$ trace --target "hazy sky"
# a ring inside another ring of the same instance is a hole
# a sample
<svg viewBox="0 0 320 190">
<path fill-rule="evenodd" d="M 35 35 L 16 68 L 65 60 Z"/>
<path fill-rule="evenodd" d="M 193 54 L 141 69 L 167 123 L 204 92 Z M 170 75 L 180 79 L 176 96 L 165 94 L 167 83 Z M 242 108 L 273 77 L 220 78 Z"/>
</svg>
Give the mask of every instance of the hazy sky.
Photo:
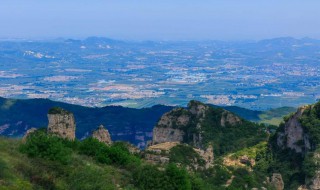
<svg viewBox="0 0 320 190">
<path fill-rule="evenodd" d="M 50 38 L 65 37 L 82 38 L 90 36 L 101 36 L 118 39 L 141 40 L 203 40 L 207 39 L 224 40 L 246 40 L 290 36 L 299 38 L 304 37 L 320 38 L 320 0 L 0 0 L 0 38 Z"/>
</svg>

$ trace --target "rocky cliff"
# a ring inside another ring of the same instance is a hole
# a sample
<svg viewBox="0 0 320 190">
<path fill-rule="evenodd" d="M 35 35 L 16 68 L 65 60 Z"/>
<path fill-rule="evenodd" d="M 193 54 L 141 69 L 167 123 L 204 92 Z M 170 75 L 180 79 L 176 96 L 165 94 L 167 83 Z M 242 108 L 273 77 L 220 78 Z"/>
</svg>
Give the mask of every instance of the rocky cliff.
<svg viewBox="0 0 320 190">
<path fill-rule="evenodd" d="M 305 183 L 300 185 L 299 189 L 320 190 L 320 156 L 319 152 L 320 134 L 320 103 L 318 103 L 314 105 L 304 106 L 299 108 L 296 112 L 289 116 L 285 118 L 285 122 L 279 127 L 275 135 L 275 140 L 276 147 L 274 151 L 275 155 L 279 155 L 283 158 L 280 162 L 285 162 L 292 163 L 294 167 L 292 170 L 296 170 L 300 172 L 304 177 Z M 287 150 L 292 150 L 295 154 L 289 154 Z M 306 171 L 309 175 L 305 175 Z M 287 176 L 287 178 L 291 176 Z"/>
<path fill-rule="evenodd" d="M 75 138 L 75 134 L 76 126 L 74 116 L 73 114 L 61 108 L 53 108 L 49 110 L 48 117 L 49 124 L 47 129 L 48 133 L 54 134 L 59 136 L 60 137 L 65 138 L 70 140 L 74 140 Z"/>
<path fill-rule="evenodd" d="M 310 143 L 309 136 L 305 131 L 302 126 L 300 122 L 300 118 L 304 112 L 309 107 L 305 106 L 298 109 L 298 111 L 288 118 L 284 125 L 284 130 L 280 132 L 278 132 L 277 137 L 277 144 L 281 149 L 287 148 L 291 149 L 298 153 L 305 152 L 311 149 Z"/>
<path fill-rule="evenodd" d="M 204 131 L 202 123 L 207 121 L 210 117 L 214 117 L 219 121 L 211 123 L 212 127 L 226 126 L 227 125 L 234 126 L 242 123 L 241 119 L 230 112 L 222 109 L 216 109 L 212 111 L 214 108 L 197 101 L 190 101 L 186 109 L 182 108 L 176 108 L 169 112 L 164 114 L 160 119 L 156 126 L 153 130 L 153 144 L 168 142 L 187 142 L 199 148 L 203 147 L 203 135 Z"/>
<path fill-rule="evenodd" d="M 105 129 L 103 125 L 101 125 L 93 132 L 92 137 L 108 145 L 111 145 L 112 143 L 112 141 L 109 133 L 107 129 Z"/>
</svg>

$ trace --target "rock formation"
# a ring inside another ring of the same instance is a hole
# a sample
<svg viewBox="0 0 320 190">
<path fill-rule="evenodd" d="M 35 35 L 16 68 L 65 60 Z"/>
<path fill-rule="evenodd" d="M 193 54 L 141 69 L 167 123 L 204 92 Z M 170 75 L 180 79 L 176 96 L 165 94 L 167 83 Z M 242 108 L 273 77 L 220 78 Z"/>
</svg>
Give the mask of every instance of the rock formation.
<svg viewBox="0 0 320 190">
<path fill-rule="evenodd" d="M 178 129 L 169 128 L 155 127 L 153 130 L 153 140 L 152 144 L 155 144 L 169 142 L 182 142 L 183 140 L 184 133 L 182 130 Z"/>
<path fill-rule="evenodd" d="M 281 174 L 277 173 L 273 173 L 273 175 L 272 176 L 270 181 L 269 179 L 269 183 L 277 190 L 283 190 L 284 188 L 284 182 L 283 182 Z"/>
<path fill-rule="evenodd" d="M 36 128 L 32 128 L 28 130 L 27 130 L 25 134 L 22 139 L 22 142 L 26 142 L 27 139 L 29 135 L 37 130 Z"/>
<path fill-rule="evenodd" d="M 311 148 L 308 134 L 305 133 L 299 121 L 299 119 L 307 108 L 306 106 L 298 109 L 298 111 L 289 118 L 284 127 L 284 131 L 277 134 L 277 145 L 282 148 L 288 148 L 293 150 L 298 153 L 301 153 L 310 149 Z"/>
<path fill-rule="evenodd" d="M 73 114 L 61 108 L 53 108 L 49 110 L 48 117 L 49 122 L 47 131 L 51 134 L 54 134 L 60 137 L 65 138 L 69 140 L 74 140 L 75 138 L 75 132 L 76 126 L 74 116 Z"/>
<path fill-rule="evenodd" d="M 103 125 L 101 125 L 93 132 L 92 137 L 108 145 L 111 145 L 112 143 L 112 141 L 109 133 L 107 129 L 105 129 Z"/>
<path fill-rule="evenodd" d="M 214 109 L 207 105 L 197 101 L 190 101 L 188 105 L 187 109 L 181 108 L 176 108 L 169 112 L 164 114 L 159 121 L 153 131 L 153 140 L 152 144 L 162 143 L 167 142 L 185 142 L 186 138 L 194 147 L 202 148 L 203 144 L 203 133 L 202 124 L 207 118 L 211 116 L 210 114 L 217 114 L 212 117 L 219 118 L 219 123 L 212 123 L 212 127 L 217 127 L 221 126 L 225 127 L 226 125 L 231 126 L 235 126 L 241 124 L 242 120 L 238 117 L 230 112 L 219 108 L 215 108 L 216 111 L 211 111 Z M 194 128 L 194 130 L 189 130 L 190 128 Z"/>
<path fill-rule="evenodd" d="M 212 145 L 210 145 L 205 149 L 207 150 L 195 149 L 194 149 L 201 157 L 205 162 L 205 169 L 207 169 L 213 166 L 214 160 L 214 156 L 213 149 Z"/>
</svg>

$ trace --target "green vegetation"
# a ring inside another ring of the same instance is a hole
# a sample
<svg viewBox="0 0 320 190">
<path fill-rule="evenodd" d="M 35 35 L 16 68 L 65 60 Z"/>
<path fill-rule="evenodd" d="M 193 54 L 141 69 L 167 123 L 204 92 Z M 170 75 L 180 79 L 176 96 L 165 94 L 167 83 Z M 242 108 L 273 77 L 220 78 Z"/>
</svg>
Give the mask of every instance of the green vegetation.
<svg viewBox="0 0 320 190">
<path fill-rule="evenodd" d="M 262 124 L 258 124 L 244 120 L 234 126 L 228 124 L 223 127 L 220 123 L 222 109 L 210 109 L 206 116 L 205 120 L 201 124 L 203 131 L 203 139 L 205 143 L 212 143 L 215 155 L 219 156 L 222 155 L 240 150 L 246 147 L 250 147 L 255 145 L 260 142 L 265 141 L 268 137 L 267 133 L 264 131 L 268 128 Z"/>
<path fill-rule="evenodd" d="M 259 114 L 259 118 L 258 122 L 260 123 L 264 123 L 266 124 L 278 126 L 282 121 L 283 119 L 283 117 L 287 116 L 287 115 L 296 111 L 296 108 L 290 107 L 280 107 L 282 108 L 272 109 L 267 111 L 261 112 L 263 113 Z"/>
<path fill-rule="evenodd" d="M 61 139 L 55 136 L 47 135 L 44 130 L 40 130 L 27 137 L 26 143 L 22 143 L 18 140 L 0 138 L 0 189 L 54 189 L 98 189 L 116 189 L 120 188 L 127 189 L 144 189 L 185 190 L 192 189 L 197 190 L 212 189 L 205 186 L 206 182 L 202 179 L 193 174 L 189 173 L 182 167 L 178 167 L 174 164 L 170 164 L 162 169 L 145 163 L 138 156 L 130 154 L 125 143 L 115 143 L 110 147 L 94 139 L 90 138 L 80 142 Z"/>
<path fill-rule="evenodd" d="M 320 141 L 320 102 L 319 102 L 313 106 L 307 109 L 303 114 L 303 115 L 300 120 L 301 123 L 304 128 L 304 130 L 310 135 L 310 139 L 312 144 L 313 151 L 314 150 L 319 147 Z"/>
<path fill-rule="evenodd" d="M 48 113 L 51 114 L 70 114 L 70 112 L 59 107 L 51 107 L 53 108 L 49 109 Z"/>
<path fill-rule="evenodd" d="M 188 190 L 195 189 L 192 186 L 190 177 L 186 170 L 178 168 L 177 166 L 173 164 L 169 164 L 164 171 L 162 171 L 153 166 L 147 166 L 143 167 L 139 170 L 134 173 L 135 179 L 135 185 L 138 189 L 145 190 Z"/>
<path fill-rule="evenodd" d="M 169 156 L 170 162 L 174 163 L 178 163 L 182 165 L 183 166 L 194 166 L 192 165 L 204 166 L 205 162 L 204 161 L 199 155 L 191 146 L 183 145 L 177 145 L 170 150 L 170 154 Z"/>
<path fill-rule="evenodd" d="M 71 155 L 72 151 L 71 150 L 67 145 L 69 145 L 73 142 L 68 143 L 66 142 L 67 140 L 62 139 L 56 136 L 51 135 L 47 135 L 46 130 L 47 129 L 42 129 L 44 130 L 38 130 L 28 136 L 26 143 L 20 146 L 20 150 L 21 152 L 26 154 L 30 157 L 37 157 L 47 159 L 54 161 L 58 161 L 64 164 L 67 164 L 71 159 Z"/>
</svg>

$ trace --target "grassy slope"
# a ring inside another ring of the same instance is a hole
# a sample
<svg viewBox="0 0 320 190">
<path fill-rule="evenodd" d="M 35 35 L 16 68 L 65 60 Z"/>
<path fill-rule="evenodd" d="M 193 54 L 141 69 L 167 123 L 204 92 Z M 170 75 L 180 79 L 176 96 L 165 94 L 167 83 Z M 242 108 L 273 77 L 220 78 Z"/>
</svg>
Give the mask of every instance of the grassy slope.
<svg viewBox="0 0 320 190">
<path fill-rule="evenodd" d="M 18 149 L 20 141 L 12 139 L 0 138 L 0 190 L 5 189 L 27 189 L 93 189 L 117 189 L 117 186 L 123 186 L 126 182 L 125 172 L 111 166 L 99 164 L 93 161 L 91 158 L 76 154 L 73 155 L 71 164 L 64 165 L 51 161 L 38 158 L 28 158 L 25 154 L 21 154 Z"/>
</svg>

